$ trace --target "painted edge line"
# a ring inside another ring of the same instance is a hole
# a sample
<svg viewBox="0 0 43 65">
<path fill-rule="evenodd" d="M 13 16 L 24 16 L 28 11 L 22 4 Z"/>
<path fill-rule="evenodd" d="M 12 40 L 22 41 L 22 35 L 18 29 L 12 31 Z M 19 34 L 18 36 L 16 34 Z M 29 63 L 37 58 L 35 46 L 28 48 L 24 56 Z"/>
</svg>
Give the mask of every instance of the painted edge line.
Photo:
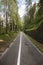
<svg viewBox="0 0 43 65">
<path fill-rule="evenodd" d="M 21 53 L 21 49 L 22 37 L 22 33 L 20 33 L 20 42 L 19 47 L 18 56 L 17 61 L 17 65 L 20 65 L 20 61 Z"/>
</svg>

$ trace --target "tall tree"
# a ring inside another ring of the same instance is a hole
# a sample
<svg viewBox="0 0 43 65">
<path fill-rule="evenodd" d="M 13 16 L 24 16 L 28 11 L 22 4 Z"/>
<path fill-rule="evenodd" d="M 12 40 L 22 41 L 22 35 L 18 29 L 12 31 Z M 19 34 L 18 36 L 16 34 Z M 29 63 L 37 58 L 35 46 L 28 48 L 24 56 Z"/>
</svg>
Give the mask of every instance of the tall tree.
<svg viewBox="0 0 43 65">
<path fill-rule="evenodd" d="M 38 15 L 43 15 L 43 0 L 40 0 L 39 3 L 40 7 L 38 13 Z"/>
<path fill-rule="evenodd" d="M 12 30 L 14 30 L 14 26 L 17 22 L 16 21 L 16 17 L 18 13 L 17 1 L 15 0 L 3 0 L 5 1 L 2 0 L 4 4 L 5 13 L 6 19 L 6 34 L 8 31 L 8 26 L 9 21 L 13 24 L 12 25 Z M 10 18 L 10 19 L 8 22 L 8 18 Z"/>
<path fill-rule="evenodd" d="M 24 24 L 25 29 L 29 29 L 33 27 L 34 19 L 36 8 L 36 4 L 32 5 L 34 6 L 30 6 L 29 10 L 27 12 L 26 17 L 25 15 L 24 20 L 25 26 Z"/>
</svg>

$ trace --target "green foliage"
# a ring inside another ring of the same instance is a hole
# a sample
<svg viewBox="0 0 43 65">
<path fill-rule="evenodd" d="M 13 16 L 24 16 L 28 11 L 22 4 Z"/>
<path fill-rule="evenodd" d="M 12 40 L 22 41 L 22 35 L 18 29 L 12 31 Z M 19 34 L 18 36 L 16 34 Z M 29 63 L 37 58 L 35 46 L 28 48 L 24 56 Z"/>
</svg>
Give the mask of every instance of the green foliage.
<svg viewBox="0 0 43 65">
<path fill-rule="evenodd" d="M 39 10 L 36 12 L 36 8 L 39 6 L 38 4 L 39 4 L 41 1 L 36 5 L 36 3 L 33 6 L 30 6 L 29 10 L 27 11 L 27 15 L 25 15 L 25 17 L 24 17 L 24 29 L 26 31 L 36 30 L 41 24 L 43 22 L 43 14 L 40 14 L 40 13 L 43 13 L 42 11 L 43 11 L 43 10 L 41 10 L 41 7 L 39 8 Z M 40 4 L 41 6 L 42 4 Z M 37 5 L 38 5 L 38 6 Z M 40 10 L 40 11 L 39 11 Z"/>
<path fill-rule="evenodd" d="M 43 43 L 43 0 L 40 0 L 39 3 L 36 4 L 35 2 L 35 4 L 30 6 L 29 9 L 26 10 L 28 10 L 26 16 L 24 18 L 24 30 L 27 34 L 32 36 L 34 38 L 39 42 Z M 39 45 L 39 44 L 38 43 L 38 45 Z"/>
<path fill-rule="evenodd" d="M 18 31 L 16 30 L 20 29 L 21 26 L 20 19 L 18 12 L 18 8 L 17 1 L 15 0 L 1 0 L 0 6 L 1 8 L 1 4 L 2 2 L 3 9 L 2 10 L 4 14 L 4 19 L 6 15 L 6 17 L 5 22 L 4 21 L 2 22 L 6 24 L 5 25 L 5 27 L 4 27 L 4 24 L 3 24 L 3 28 L 2 26 L 1 29 L 4 28 L 6 29 L 5 30 L 7 34 L 9 31 Z M 3 31 L 0 30 L 0 32 L 4 33 L 3 32 Z"/>
<path fill-rule="evenodd" d="M 43 0 L 41 0 L 39 1 L 40 7 L 38 13 L 38 15 L 41 15 L 39 16 L 43 15 Z"/>
<path fill-rule="evenodd" d="M 2 4 L 0 0 L 0 2 L 0 10 L 1 12 L 1 8 Z"/>
<path fill-rule="evenodd" d="M 12 41 L 14 37 L 15 38 L 17 34 L 17 33 L 11 31 L 7 34 L 2 34 L 0 35 L 0 39 L 3 39 L 6 43 L 7 41 L 7 43 Z"/>
</svg>

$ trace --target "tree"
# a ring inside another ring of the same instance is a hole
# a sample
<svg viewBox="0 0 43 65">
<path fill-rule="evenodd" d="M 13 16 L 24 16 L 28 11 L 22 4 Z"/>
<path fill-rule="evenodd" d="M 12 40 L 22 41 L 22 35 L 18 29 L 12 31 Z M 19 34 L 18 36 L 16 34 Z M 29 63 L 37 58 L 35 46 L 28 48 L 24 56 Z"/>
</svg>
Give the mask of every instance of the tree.
<svg viewBox="0 0 43 65">
<path fill-rule="evenodd" d="M 13 0 L 11 0 L 9 4 L 9 15 L 11 20 L 12 26 L 12 31 L 14 31 L 14 29 L 17 23 L 17 19 L 18 11 L 17 2 Z M 12 4 L 12 5 L 11 6 L 11 4 Z"/>
<path fill-rule="evenodd" d="M 0 0 L 0 13 L 2 10 L 2 4 Z"/>
<path fill-rule="evenodd" d="M 6 17 L 6 34 L 8 31 L 8 25 L 9 27 L 8 23 L 10 22 L 12 26 L 12 31 L 14 31 L 14 28 L 17 22 L 16 18 L 17 19 L 16 15 L 17 17 L 18 13 L 18 9 L 16 0 L 3 0 L 5 1 L 2 0 L 4 8 L 4 12 Z M 10 18 L 9 20 L 8 22 L 8 18 Z"/>
<path fill-rule="evenodd" d="M 32 6 L 30 6 L 29 10 L 27 12 L 26 16 L 24 18 L 24 25 L 25 29 L 31 29 L 33 27 L 34 19 L 36 8 L 36 3 Z"/>
<path fill-rule="evenodd" d="M 38 15 L 41 15 L 39 16 L 43 15 L 43 0 L 40 0 L 39 3 L 39 7 L 40 7 L 38 11 Z"/>
</svg>

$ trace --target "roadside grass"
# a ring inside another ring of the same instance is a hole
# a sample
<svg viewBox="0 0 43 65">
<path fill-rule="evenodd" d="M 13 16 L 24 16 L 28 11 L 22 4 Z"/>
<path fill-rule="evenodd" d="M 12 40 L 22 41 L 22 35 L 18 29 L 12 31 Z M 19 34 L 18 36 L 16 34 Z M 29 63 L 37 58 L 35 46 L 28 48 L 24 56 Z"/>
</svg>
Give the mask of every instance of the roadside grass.
<svg viewBox="0 0 43 65">
<path fill-rule="evenodd" d="M 10 43 L 14 40 L 18 33 L 19 32 L 10 32 L 7 34 L 1 34 L 0 37 L 0 53 L 2 53 L 8 46 L 9 48 Z"/>
<path fill-rule="evenodd" d="M 13 40 L 13 38 L 15 38 L 17 34 L 16 32 L 11 32 L 7 34 L 1 34 L 0 36 L 0 40 L 2 40 L 2 42 L 6 42 L 7 43 Z"/>
<path fill-rule="evenodd" d="M 27 35 L 28 37 L 35 46 L 43 53 L 43 44 L 37 41 L 30 36 Z"/>
</svg>

